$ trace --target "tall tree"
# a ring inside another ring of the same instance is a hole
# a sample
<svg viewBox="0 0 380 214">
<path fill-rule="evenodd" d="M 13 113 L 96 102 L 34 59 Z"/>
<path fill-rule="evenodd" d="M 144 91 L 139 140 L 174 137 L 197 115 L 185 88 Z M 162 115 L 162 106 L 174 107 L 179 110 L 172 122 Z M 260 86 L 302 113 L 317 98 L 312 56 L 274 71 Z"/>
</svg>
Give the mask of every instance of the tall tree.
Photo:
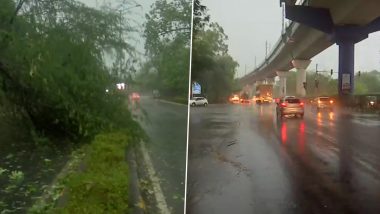
<svg viewBox="0 0 380 214">
<path fill-rule="evenodd" d="M 234 80 L 235 72 L 238 64 L 228 53 L 228 47 L 227 43 L 228 37 L 221 26 L 217 23 L 209 23 L 210 17 L 207 13 L 207 8 L 198 1 L 194 1 L 194 27 L 193 36 L 192 59 L 192 65 L 191 80 L 199 82 L 203 87 L 203 93 L 208 97 L 210 102 L 222 102 L 227 101 L 227 98 L 232 91 L 236 90 L 236 84 Z"/>
<path fill-rule="evenodd" d="M 16 5 L 12 0 L 3 0 L 0 12 L 0 71 L 1 89 L 9 100 L 22 107 L 37 128 L 46 133 L 56 132 L 66 136 L 90 136 L 100 130 L 116 125 L 116 121 L 126 125 L 126 121 L 133 125 L 131 117 L 126 114 L 123 122 L 117 114 L 121 113 L 122 102 L 115 97 L 106 95 L 105 90 L 119 77 L 111 74 L 111 69 L 106 66 L 105 52 L 109 51 L 129 53 L 133 54 L 134 48 L 120 36 L 120 32 L 127 33 L 133 31 L 129 24 L 112 8 L 94 9 L 74 0 L 61 0 L 43 1 L 35 0 L 25 1 L 19 0 Z M 123 54 L 126 59 L 132 55 Z"/>
<path fill-rule="evenodd" d="M 144 36 L 146 40 L 145 45 L 146 54 L 148 59 L 148 64 L 152 66 L 146 70 L 142 75 L 148 75 L 152 68 L 157 71 L 157 80 L 159 87 L 166 95 L 173 96 L 186 96 L 188 92 L 188 79 L 190 51 L 191 25 L 191 1 L 187 0 L 177 0 L 171 1 L 163 0 L 159 0 L 154 3 L 151 10 L 146 16 L 147 21 L 145 27 Z"/>
</svg>

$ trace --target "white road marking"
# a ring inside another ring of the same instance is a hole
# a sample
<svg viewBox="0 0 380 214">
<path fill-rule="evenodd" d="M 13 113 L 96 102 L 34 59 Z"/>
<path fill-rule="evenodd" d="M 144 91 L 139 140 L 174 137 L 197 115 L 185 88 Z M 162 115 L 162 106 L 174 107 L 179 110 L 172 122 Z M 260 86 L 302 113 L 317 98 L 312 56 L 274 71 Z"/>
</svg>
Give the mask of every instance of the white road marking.
<svg viewBox="0 0 380 214">
<path fill-rule="evenodd" d="M 155 198 L 157 202 L 157 206 L 161 214 L 168 214 L 172 213 L 170 212 L 164 195 L 161 188 L 159 180 L 153 167 L 153 165 L 147 150 L 144 142 L 142 141 L 141 140 L 140 146 L 143 156 L 144 161 L 146 165 L 148 174 L 152 182 L 154 193 Z"/>
<path fill-rule="evenodd" d="M 178 103 L 169 101 L 163 100 L 160 99 L 159 101 L 163 103 L 171 104 L 175 105 L 184 106 L 188 106 L 186 104 Z"/>
</svg>

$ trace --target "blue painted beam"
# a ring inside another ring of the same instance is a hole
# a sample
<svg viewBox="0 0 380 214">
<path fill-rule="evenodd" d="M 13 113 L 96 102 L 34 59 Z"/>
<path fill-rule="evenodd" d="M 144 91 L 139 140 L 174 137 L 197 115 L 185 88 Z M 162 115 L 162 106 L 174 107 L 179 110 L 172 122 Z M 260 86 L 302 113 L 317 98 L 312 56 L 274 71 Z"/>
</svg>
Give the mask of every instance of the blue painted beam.
<svg viewBox="0 0 380 214">
<path fill-rule="evenodd" d="M 378 17 L 378 18 L 374 20 L 366 26 L 367 33 L 369 34 L 375 32 L 380 31 L 380 17 Z"/>
<path fill-rule="evenodd" d="M 332 33 L 333 42 L 335 42 L 339 45 L 342 41 L 352 41 L 355 43 L 357 43 L 369 37 L 368 36 L 368 35 L 366 26 L 349 25 L 345 25 L 343 26 L 336 26 L 335 25 L 333 35 Z"/>
<path fill-rule="evenodd" d="M 316 8 L 307 6 L 299 5 L 285 5 L 285 16 L 286 18 L 291 20 L 308 26 L 319 30 L 325 33 L 329 34 L 333 33 L 334 25 L 331 15 L 329 10 L 324 8 Z"/>
</svg>

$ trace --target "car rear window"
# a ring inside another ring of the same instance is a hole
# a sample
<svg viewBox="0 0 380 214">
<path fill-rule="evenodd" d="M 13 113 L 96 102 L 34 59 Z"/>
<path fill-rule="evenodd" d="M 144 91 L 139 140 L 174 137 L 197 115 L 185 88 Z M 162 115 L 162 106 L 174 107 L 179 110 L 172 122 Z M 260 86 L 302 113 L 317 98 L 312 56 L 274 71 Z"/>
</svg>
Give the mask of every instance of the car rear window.
<svg viewBox="0 0 380 214">
<path fill-rule="evenodd" d="M 325 97 L 323 97 L 319 99 L 321 100 L 319 101 L 329 101 L 329 98 Z"/>
<path fill-rule="evenodd" d="M 289 103 L 300 103 L 300 100 L 299 99 L 289 98 L 291 99 L 286 99 L 286 102 Z"/>
</svg>

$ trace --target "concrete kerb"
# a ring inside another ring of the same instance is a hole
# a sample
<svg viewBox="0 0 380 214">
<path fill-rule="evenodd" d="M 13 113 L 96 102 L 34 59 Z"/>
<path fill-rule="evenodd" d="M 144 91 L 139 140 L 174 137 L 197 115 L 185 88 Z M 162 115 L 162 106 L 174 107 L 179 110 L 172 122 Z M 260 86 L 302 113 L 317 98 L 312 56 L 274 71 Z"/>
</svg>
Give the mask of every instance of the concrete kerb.
<svg viewBox="0 0 380 214">
<path fill-rule="evenodd" d="M 170 214 L 171 214 L 171 211 L 167 204 L 166 199 L 161 188 L 160 181 L 154 168 L 149 154 L 144 141 L 141 141 L 135 149 L 135 158 L 137 165 L 137 169 L 139 182 L 139 186 L 144 205 L 144 210 L 143 208 L 144 213 Z"/>
<path fill-rule="evenodd" d="M 141 214 L 145 213 L 145 203 L 141 194 L 139 186 L 139 180 L 137 167 L 138 167 L 136 162 L 135 147 L 128 148 L 127 152 L 126 153 L 126 158 L 128 163 L 130 175 L 130 179 L 129 182 L 130 188 L 129 193 L 132 209 L 132 213 L 135 214 Z"/>
</svg>

